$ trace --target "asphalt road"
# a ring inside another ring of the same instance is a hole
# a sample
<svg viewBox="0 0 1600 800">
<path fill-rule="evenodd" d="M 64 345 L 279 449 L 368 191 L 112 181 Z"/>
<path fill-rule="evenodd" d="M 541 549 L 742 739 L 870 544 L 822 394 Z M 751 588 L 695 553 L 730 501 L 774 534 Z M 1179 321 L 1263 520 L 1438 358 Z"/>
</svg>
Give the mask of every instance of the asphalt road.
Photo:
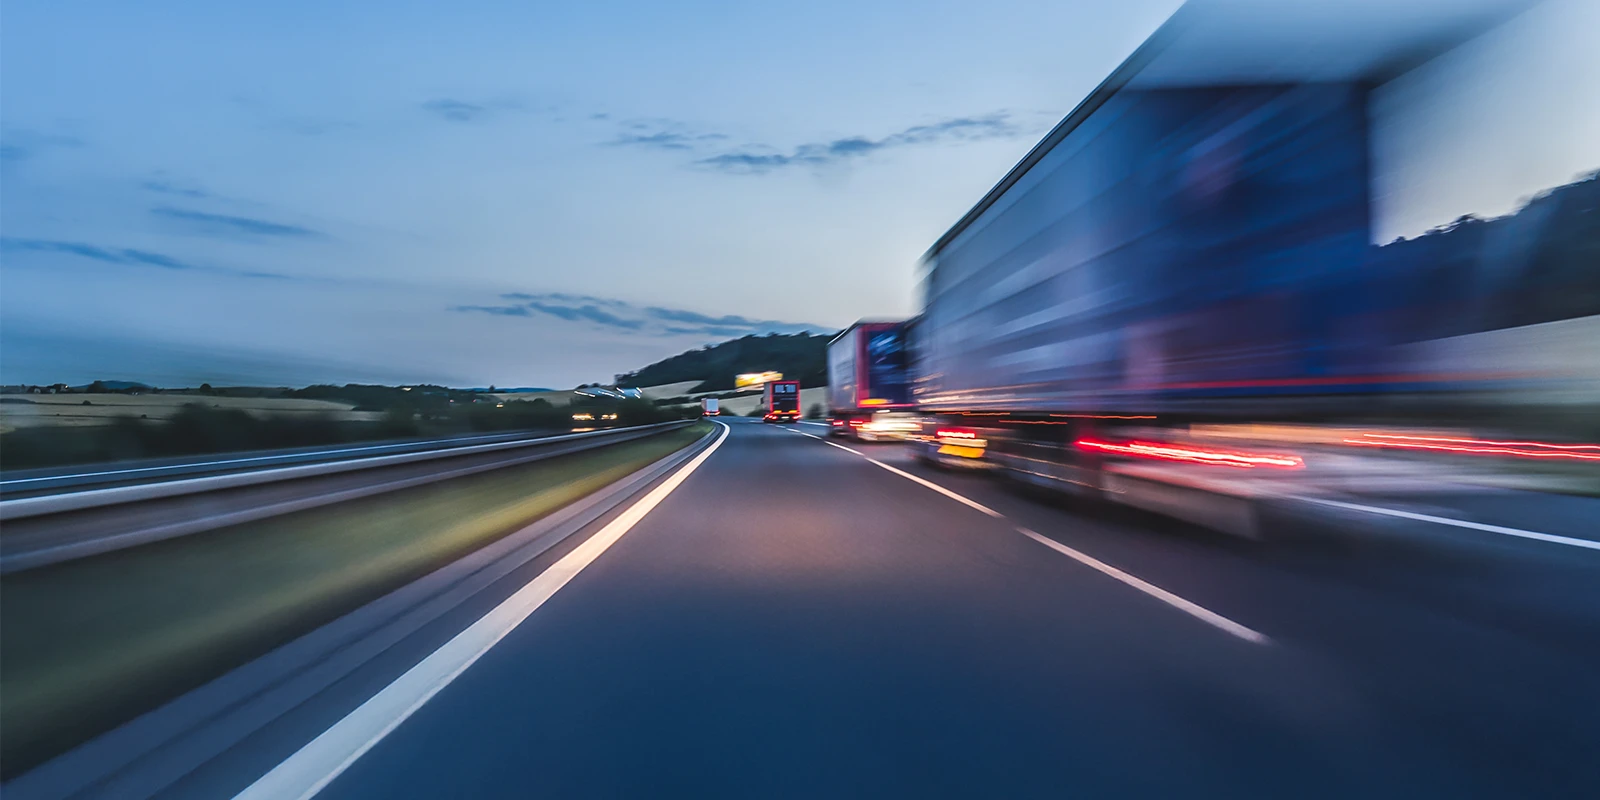
<svg viewBox="0 0 1600 800">
<path fill-rule="evenodd" d="M 1352 537 L 1305 520 L 1282 519 L 1277 542 L 1252 543 L 1126 514 L 1040 502 L 981 476 L 940 472 L 912 463 L 896 445 L 830 446 L 819 428 L 732 421 L 730 437 L 613 545 L 323 788 L 319 797 L 1127 797 L 1600 797 L 1600 553 L 1454 530 L 1459 542 L 1397 526 L 1383 536 Z"/>
</svg>

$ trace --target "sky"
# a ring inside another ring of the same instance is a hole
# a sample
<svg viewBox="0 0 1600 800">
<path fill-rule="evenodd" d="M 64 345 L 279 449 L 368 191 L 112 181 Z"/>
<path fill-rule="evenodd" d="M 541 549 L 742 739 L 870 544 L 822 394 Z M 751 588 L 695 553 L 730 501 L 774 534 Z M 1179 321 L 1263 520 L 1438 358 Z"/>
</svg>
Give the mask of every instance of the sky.
<svg viewBox="0 0 1600 800">
<path fill-rule="evenodd" d="M 136 380 L 167 386 L 207 383 L 430 382 L 462 386 L 567 386 L 605 379 L 683 350 L 751 333 L 835 330 L 858 318 L 910 315 L 919 255 L 1178 6 L 1177 0 L 874 3 L 414 2 L 225 3 L 7 0 L 0 36 L 0 382 Z"/>
</svg>

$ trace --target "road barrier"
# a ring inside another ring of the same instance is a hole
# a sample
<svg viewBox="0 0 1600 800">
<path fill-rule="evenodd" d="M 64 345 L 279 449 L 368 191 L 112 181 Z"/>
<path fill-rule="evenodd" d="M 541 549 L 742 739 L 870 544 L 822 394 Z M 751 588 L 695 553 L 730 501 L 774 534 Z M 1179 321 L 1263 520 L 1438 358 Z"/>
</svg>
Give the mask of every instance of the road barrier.
<svg viewBox="0 0 1600 800">
<path fill-rule="evenodd" d="M 222 527 L 609 445 L 693 424 L 695 419 L 655 424 L 551 436 L 259 470 L 0 501 L 0 520 L 7 530 L 0 537 L 0 575 Z M 496 453 L 512 454 L 509 458 L 364 485 L 275 497 L 269 502 L 247 496 L 252 488 L 448 459 L 457 459 Z M 130 528 L 118 529 L 118 513 L 124 507 L 145 507 L 160 503 L 172 506 L 166 513 L 129 515 L 138 519 Z M 226 500 L 200 503 L 212 494 Z M 71 524 L 51 525 L 56 519 Z"/>
</svg>

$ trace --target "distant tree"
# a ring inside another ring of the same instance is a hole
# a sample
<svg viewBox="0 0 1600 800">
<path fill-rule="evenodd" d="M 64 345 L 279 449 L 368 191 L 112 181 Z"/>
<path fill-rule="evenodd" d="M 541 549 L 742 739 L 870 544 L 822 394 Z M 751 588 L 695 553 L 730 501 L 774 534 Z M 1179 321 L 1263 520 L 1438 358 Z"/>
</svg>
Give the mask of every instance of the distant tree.
<svg viewBox="0 0 1600 800">
<path fill-rule="evenodd" d="M 88 386 L 88 391 L 92 393 L 106 393 L 108 390 L 103 381 L 99 380 L 95 380 Z"/>
<path fill-rule="evenodd" d="M 491 384 L 488 388 L 488 393 L 495 393 L 497 390 L 495 385 Z"/>
<path fill-rule="evenodd" d="M 831 335 L 794 334 L 750 335 L 705 348 L 688 351 L 622 376 L 622 382 L 634 386 L 655 386 L 687 381 L 699 381 L 693 392 L 708 392 L 733 389 L 735 374 L 773 370 L 783 373 L 786 378 L 800 380 L 802 387 L 824 386 L 827 380 L 826 345 Z"/>
<path fill-rule="evenodd" d="M 206 394 L 212 394 L 214 390 L 212 386 L 208 383 L 202 383 L 199 389 L 200 392 Z"/>
</svg>

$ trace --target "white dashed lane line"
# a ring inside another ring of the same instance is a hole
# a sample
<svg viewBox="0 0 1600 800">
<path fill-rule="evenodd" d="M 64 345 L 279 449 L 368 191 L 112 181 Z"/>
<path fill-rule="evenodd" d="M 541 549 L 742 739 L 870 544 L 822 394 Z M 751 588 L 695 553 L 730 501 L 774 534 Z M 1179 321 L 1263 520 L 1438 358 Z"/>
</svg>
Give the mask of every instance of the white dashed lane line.
<svg viewBox="0 0 1600 800">
<path fill-rule="evenodd" d="M 1269 644 L 1271 640 L 1266 635 L 1142 579 L 1032 530 L 1013 524 L 1013 528 L 1019 533 L 1053 550 L 1233 636 L 1255 644 Z M 806 432 L 790 429 L 792 432 L 821 441 L 828 445 L 853 454 L 880 468 L 938 493 L 996 519 L 1006 519 L 1002 513 L 942 486 L 875 459 L 856 449 L 836 443 Z"/>
</svg>

